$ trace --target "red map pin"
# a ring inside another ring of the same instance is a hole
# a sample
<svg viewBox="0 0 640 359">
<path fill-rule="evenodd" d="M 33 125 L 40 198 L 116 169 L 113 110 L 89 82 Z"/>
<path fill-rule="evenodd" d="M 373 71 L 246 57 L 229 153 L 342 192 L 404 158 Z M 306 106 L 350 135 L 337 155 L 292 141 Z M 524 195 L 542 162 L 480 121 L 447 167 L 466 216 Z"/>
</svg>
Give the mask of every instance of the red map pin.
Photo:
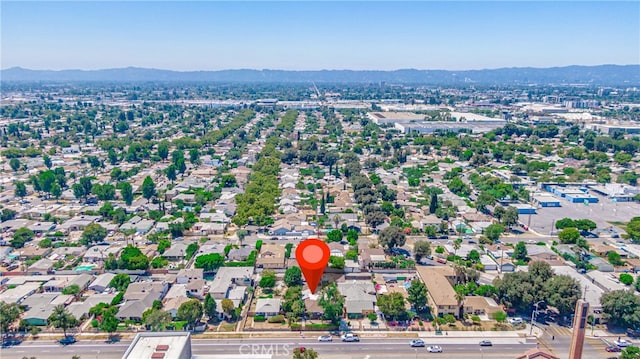
<svg viewBox="0 0 640 359">
<path fill-rule="evenodd" d="M 330 257 L 330 249 L 324 242 L 318 239 L 307 239 L 299 244 L 296 250 L 296 258 L 304 276 L 311 293 L 314 294 L 323 274 Z"/>
</svg>

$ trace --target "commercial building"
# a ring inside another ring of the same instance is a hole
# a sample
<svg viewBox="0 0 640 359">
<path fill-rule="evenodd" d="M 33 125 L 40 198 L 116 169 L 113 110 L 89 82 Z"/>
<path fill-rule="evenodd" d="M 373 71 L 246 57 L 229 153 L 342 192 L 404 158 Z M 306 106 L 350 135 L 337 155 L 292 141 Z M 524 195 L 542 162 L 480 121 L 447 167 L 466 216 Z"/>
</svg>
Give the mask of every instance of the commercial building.
<svg viewBox="0 0 640 359">
<path fill-rule="evenodd" d="M 191 359 L 192 355 L 191 350 L 191 340 L 189 332 L 162 333 L 147 332 L 137 334 L 135 338 L 121 359 Z"/>
<path fill-rule="evenodd" d="M 598 203 L 599 199 L 587 193 L 588 188 L 584 187 L 566 187 L 558 185 L 544 185 L 543 188 L 548 191 L 572 203 Z"/>
<path fill-rule="evenodd" d="M 591 190 L 600 195 L 605 196 L 616 202 L 629 202 L 633 201 L 635 196 L 640 193 L 640 188 L 624 184 L 611 183 L 609 184 L 599 185 L 590 187 Z"/>
<path fill-rule="evenodd" d="M 561 207 L 561 205 L 560 200 L 553 196 L 544 194 L 539 194 L 541 195 L 534 195 L 532 198 L 534 203 L 542 207 Z"/>
</svg>

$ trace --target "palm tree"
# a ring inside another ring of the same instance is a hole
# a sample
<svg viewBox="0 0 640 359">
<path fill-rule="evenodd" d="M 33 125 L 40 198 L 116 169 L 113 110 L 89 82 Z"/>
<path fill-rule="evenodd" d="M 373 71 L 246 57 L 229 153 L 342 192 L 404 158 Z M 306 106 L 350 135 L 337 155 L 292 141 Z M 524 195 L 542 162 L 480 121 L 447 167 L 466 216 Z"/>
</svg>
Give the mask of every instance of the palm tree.
<svg viewBox="0 0 640 359">
<path fill-rule="evenodd" d="M 75 317 L 69 313 L 67 309 L 63 305 L 59 305 L 54 308 L 53 313 L 49 316 L 48 320 L 50 325 L 54 326 L 55 328 L 59 328 L 63 329 L 64 336 L 66 337 L 66 330 L 72 327 L 75 327 L 78 323 Z"/>
<path fill-rule="evenodd" d="M 461 248 L 462 240 L 463 239 L 459 238 L 455 240 L 453 244 L 454 252 L 454 256 L 458 255 L 457 254 L 457 250 L 459 250 Z"/>
<path fill-rule="evenodd" d="M 459 313 L 458 317 L 461 318 L 463 317 L 463 307 L 465 296 L 464 290 L 459 287 L 455 289 L 455 298 L 457 302 Z"/>
</svg>

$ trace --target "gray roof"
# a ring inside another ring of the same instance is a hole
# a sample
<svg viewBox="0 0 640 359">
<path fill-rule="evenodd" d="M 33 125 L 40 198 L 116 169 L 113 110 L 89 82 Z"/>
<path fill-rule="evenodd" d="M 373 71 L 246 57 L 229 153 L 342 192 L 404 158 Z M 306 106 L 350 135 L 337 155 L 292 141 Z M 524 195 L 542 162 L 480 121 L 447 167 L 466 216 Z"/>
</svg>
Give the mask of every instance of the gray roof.
<svg viewBox="0 0 640 359">
<path fill-rule="evenodd" d="M 280 311 L 281 301 L 280 299 L 266 298 L 261 298 L 257 300 L 255 312 L 258 313 L 271 313 Z"/>
</svg>

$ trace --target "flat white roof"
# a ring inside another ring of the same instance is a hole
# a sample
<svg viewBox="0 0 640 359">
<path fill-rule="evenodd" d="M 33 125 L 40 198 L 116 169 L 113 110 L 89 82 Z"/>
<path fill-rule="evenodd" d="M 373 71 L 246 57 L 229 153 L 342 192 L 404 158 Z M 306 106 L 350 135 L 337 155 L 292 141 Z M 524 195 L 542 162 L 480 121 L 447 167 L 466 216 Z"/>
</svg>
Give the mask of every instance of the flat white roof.
<svg viewBox="0 0 640 359">
<path fill-rule="evenodd" d="M 123 359 L 150 359 L 158 346 L 163 345 L 168 346 L 167 351 L 162 351 L 165 359 L 175 358 L 179 358 L 185 346 L 190 345 L 189 333 L 157 333 L 158 335 L 149 335 L 150 333 L 146 333 L 143 335 L 139 334 L 133 342 L 123 357 Z"/>
</svg>

